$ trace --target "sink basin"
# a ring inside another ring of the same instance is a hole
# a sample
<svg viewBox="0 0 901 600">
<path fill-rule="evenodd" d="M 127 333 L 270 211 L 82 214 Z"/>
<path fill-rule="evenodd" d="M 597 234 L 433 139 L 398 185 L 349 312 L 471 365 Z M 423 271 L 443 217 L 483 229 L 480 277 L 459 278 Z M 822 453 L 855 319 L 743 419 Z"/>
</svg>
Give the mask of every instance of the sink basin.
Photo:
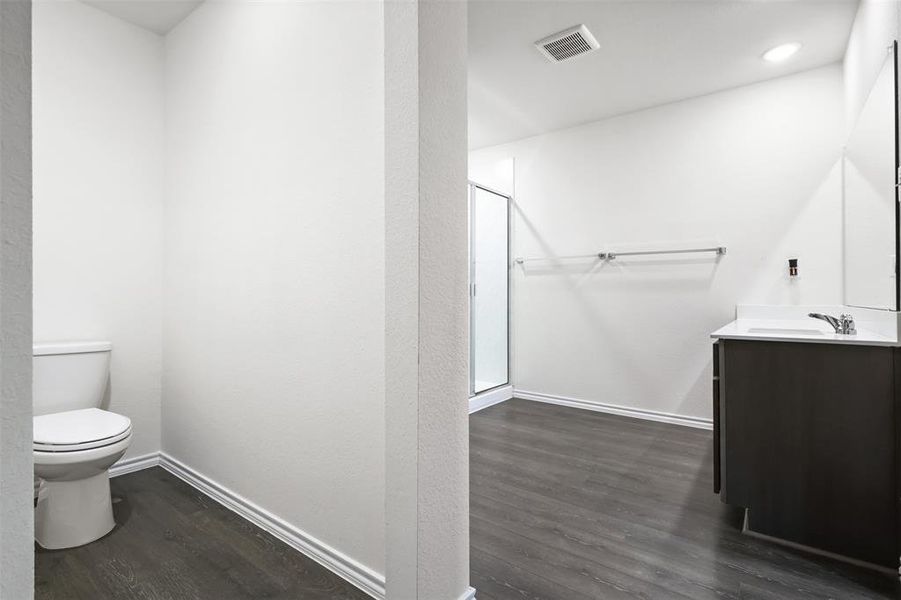
<svg viewBox="0 0 901 600">
<path fill-rule="evenodd" d="M 774 334 L 785 335 L 821 336 L 825 334 L 821 330 L 813 329 L 790 328 L 768 327 L 753 327 L 748 329 L 748 333 Z"/>
</svg>

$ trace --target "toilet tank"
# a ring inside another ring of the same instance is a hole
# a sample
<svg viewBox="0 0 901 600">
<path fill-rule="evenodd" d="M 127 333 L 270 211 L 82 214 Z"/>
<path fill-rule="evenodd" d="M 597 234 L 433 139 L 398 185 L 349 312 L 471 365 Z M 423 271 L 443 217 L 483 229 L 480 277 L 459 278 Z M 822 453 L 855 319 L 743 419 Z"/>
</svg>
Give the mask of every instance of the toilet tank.
<svg viewBox="0 0 901 600">
<path fill-rule="evenodd" d="M 110 358 L 112 346 L 110 342 L 92 341 L 85 342 L 35 343 L 33 347 L 33 415 L 39 415 L 101 406 L 108 383 Z"/>
</svg>

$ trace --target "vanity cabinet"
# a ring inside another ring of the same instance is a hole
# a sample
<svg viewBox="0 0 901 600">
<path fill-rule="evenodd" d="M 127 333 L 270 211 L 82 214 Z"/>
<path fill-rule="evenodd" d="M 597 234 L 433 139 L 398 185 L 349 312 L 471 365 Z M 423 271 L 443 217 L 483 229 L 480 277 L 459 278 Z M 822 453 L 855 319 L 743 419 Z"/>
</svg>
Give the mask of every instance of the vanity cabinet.
<svg viewBox="0 0 901 600">
<path fill-rule="evenodd" d="M 721 339 L 714 344 L 714 490 L 728 504 L 748 509 L 747 527 L 750 531 L 890 568 L 899 567 L 899 400 L 901 388 L 901 352 L 898 348 L 855 345 Z"/>
</svg>

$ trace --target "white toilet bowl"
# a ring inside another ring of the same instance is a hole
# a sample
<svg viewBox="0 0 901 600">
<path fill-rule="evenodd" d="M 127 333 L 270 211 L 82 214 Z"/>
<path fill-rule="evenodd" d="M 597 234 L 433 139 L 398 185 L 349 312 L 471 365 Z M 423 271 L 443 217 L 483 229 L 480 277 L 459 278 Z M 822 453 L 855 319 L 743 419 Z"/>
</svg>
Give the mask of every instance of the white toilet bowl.
<svg viewBox="0 0 901 600">
<path fill-rule="evenodd" d="M 83 545 L 106 535 L 114 526 L 108 476 L 108 470 L 125 452 L 131 442 L 131 428 L 129 419 L 100 409 L 91 408 L 35 417 L 34 468 L 36 476 L 41 480 L 35 514 L 35 538 L 39 545 L 48 549 L 59 549 Z"/>
<path fill-rule="evenodd" d="M 40 479 L 35 515 L 35 539 L 40 546 L 49 549 L 61 549 L 87 544 L 109 533 L 114 527 L 108 472 L 109 468 L 124 455 L 131 441 L 131 423 L 128 418 L 99 408 L 108 375 L 110 344 L 93 342 L 85 344 L 44 344 L 35 346 L 34 474 Z"/>
</svg>

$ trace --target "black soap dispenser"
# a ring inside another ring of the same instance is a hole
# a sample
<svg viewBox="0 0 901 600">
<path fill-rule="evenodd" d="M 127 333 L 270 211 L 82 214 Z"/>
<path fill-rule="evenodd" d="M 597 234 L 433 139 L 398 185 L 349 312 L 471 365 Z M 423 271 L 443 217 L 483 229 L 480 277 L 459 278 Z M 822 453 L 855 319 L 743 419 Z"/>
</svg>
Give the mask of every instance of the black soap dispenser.
<svg viewBox="0 0 901 600">
<path fill-rule="evenodd" d="M 788 261 L 789 273 L 789 277 L 792 278 L 798 277 L 799 273 L 798 266 L 798 258 L 789 258 Z"/>
</svg>

